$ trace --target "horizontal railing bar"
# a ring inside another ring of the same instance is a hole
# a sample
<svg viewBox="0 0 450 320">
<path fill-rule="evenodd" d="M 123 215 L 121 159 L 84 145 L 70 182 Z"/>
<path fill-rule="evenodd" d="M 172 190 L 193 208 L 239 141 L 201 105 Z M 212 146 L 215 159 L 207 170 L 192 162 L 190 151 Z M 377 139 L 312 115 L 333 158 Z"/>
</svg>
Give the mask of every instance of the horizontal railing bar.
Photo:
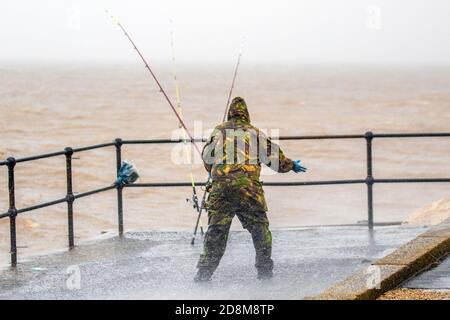
<svg viewBox="0 0 450 320">
<path fill-rule="evenodd" d="M 56 152 L 44 154 L 33 156 L 21 158 L 16 159 L 16 163 L 26 162 L 36 160 L 42 159 L 59 156 L 63 155 L 67 152 L 63 151 L 58 151 L 60 152 Z"/>
<path fill-rule="evenodd" d="M 272 139 L 277 140 L 316 140 L 337 139 L 357 139 L 364 138 L 366 137 L 362 134 L 356 134 L 352 135 L 320 135 L 300 136 L 285 136 L 275 137 L 277 138 L 272 137 Z"/>
<path fill-rule="evenodd" d="M 111 143 L 106 143 L 89 146 L 85 147 L 75 148 L 73 150 L 74 153 L 86 151 L 112 146 L 116 145 L 115 144 L 114 142 L 109 142 Z"/>
<path fill-rule="evenodd" d="M 28 207 L 20 209 L 17 210 L 17 214 L 18 214 L 38 209 L 43 208 L 62 203 L 67 202 L 67 198 L 65 197 L 60 199 L 59 199 Z M 97 189 L 90 191 L 74 195 L 74 199 L 76 199 L 84 197 L 98 193 L 103 192 L 110 190 L 115 189 L 115 185 L 113 185 L 106 187 Z M 0 219 L 9 216 L 9 212 L 5 212 L 5 213 L 0 214 Z"/>
<path fill-rule="evenodd" d="M 364 138 L 364 135 L 338 135 L 330 136 L 322 135 L 324 136 L 317 135 L 315 136 L 284 136 L 273 138 L 271 139 L 278 140 L 307 140 L 328 139 L 351 139 Z M 188 142 L 194 141 L 195 142 L 204 142 L 208 139 L 202 138 L 203 139 L 194 139 L 193 140 L 187 139 L 176 139 L 172 140 L 170 139 L 148 140 L 123 140 L 122 143 L 125 144 L 158 144 Z"/>
<path fill-rule="evenodd" d="M 142 187 L 187 187 L 191 186 L 192 188 L 192 183 L 190 182 L 170 182 L 166 183 L 162 182 L 160 183 L 136 183 L 128 185 L 123 186 L 126 187 L 133 187 L 137 188 Z M 204 182 L 195 182 L 196 187 L 197 186 L 204 186 L 207 184 Z"/>
<path fill-rule="evenodd" d="M 332 139 L 351 139 L 366 138 L 366 134 L 350 134 L 348 135 L 313 135 L 307 136 L 309 135 L 303 136 L 282 136 L 278 137 L 278 140 L 309 140 Z M 379 133 L 381 134 L 372 133 L 372 138 L 411 138 L 418 137 L 416 138 L 423 137 L 450 137 L 450 133 L 446 132 L 439 132 L 435 133 Z"/>
<path fill-rule="evenodd" d="M 362 184 L 367 183 L 367 179 L 352 179 L 350 180 L 336 180 L 314 181 L 303 181 L 281 182 L 260 182 L 266 186 L 303 186 L 326 185 L 353 184 Z M 450 178 L 420 178 L 410 179 L 374 179 L 372 183 L 433 183 L 450 182 Z M 127 187 L 133 187 L 137 188 L 142 187 L 188 187 L 192 186 L 191 182 L 157 182 L 153 183 L 137 183 L 124 186 Z M 195 182 L 195 185 L 199 186 L 203 186 L 207 183 L 203 182 Z"/>
<path fill-rule="evenodd" d="M 34 210 L 42 208 L 47 207 L 58 204 L 66 202 L 67 200 L 66 198 L 63 198 L 56 200 L 28 207 L 20 209 L 17 210 L 17 214 L 18 214 Z"/>
<path fill-rule="evenodd" d="M 206 140 L 207 139 L 203 139 L 199 138 L 200 139 L 192 139 L 194 140 L 186 139 L 173 139 L 175 140 L 170 139 L 166 139 L 138 140 L 122 140 L 123 145 L 124 144 L 168 144 L 172 143 L 191 142 L 191 141 L 198 142 L 205 142 Z"/>
<path fill-rule="evenodd" d="M 0 215 L 0 219 L 7 217 L 11 216 L 10 215 L 9 212 L 4 212 L 6 213 L 1 213 Z"/>
<path fill-rule="evenodd" d="M 374 183 L 443 183 L 450 182 L 450 178 L 406 178 L 402 179 L 374 179 Z"/>
<path fill-rule="evenodd" d="M 416 138 L 423 137 L 450 137 L 450 133 L 444 132 L 440 132 L 442 133 L 404 133 L 378 134 L 374 133 L 373 136 L 375 138 L 413 138 L 418 137 Z"/>
<path fill-rule="evenodd" d="M 350 184 L 357 184 L 366 183 L 366 179 L 356 179 L 352 180 L 341 180 L 319 181 L 305 181 L 283 182 L 263 182 L 261 183 L 265 186 L 306 186 L 325 185 L 329 185 Z"/>
<path fill-rule="evenodd" d="M 294 136 L 282 136 L 272 139 L 283 140 L 310 140 L 343 139 L 361 139 L 367 137 L 363 134 L 349 134 L 347 135 L 316 135 Z M 392 138 L 399 137 L 403 138 L 414 137 L 450 137 L 450 133 L 398 133 L 376 134 L 374 132 L 373 137 L 376 138 Z M 158 144 L 171 143 L 190 142 L 191 140 L 186 140 L 178 139 L 174 140 L 168 139 L 158 139 L 156 140 L 123 140 L 123 144 Z M 204 142 L 207 140 L 204 138 L 202 139 L 195 139 L 192 141 L 199 142 Z"/>
<path fill-rule="evenodd" d="M 59 156 L 67 154 L 66 153 L 66 151 L 57 151 L 59 152 L 55 152 L 38 155 L 15 159 L 16 163 L 27 162 L 42 159 Z M 109 142 L 111 143 L 106 143 L 89 146 L 85 147 L 75 148 L 73 150 L 74 153 L 86 151 L 105 147 L 113 146 L 116 144 L 113 142 Z M 0 161 L 0 166 L 7 165 L 8 161 Z"/>
<path fill-rule="evenodd" d="M 76 199 L 81 198 L 98 193 L 99 193 L 111 190 L 116 188 L 115 185 L 111 185 L 111 186 L 101 188 L 86 192 L 75 194 L 74 193 L 74 198 Z"/>
<path fill-rule="evenodd" d="M 307 181 L 285 182 L 260 182 L 266 186 L 297 186 L 318 185 L 322 185 L 345 184 L 355 184 L 364 183 L 367 181 L 362 179 L 356 180 L 344 180 L 322 181 Z M 137 187 L 135 188 L 144 187 L 188 187 L 192 186 L 191 182 L 161 182 L 157 183 L 137 183 L 124 186 L 127 187 Z M 203 186 L 207 183 L 203 182 L 195 182 L 195 185 L 199 186 Z"/>
</svg>

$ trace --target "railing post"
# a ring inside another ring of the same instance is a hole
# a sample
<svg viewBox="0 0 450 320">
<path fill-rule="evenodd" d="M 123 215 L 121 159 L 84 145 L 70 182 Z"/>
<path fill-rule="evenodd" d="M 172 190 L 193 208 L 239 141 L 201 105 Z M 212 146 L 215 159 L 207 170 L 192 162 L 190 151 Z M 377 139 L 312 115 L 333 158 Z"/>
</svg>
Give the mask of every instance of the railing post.
<svg viewBox="0 0 450 320">
<path fill-rule="evenodd" d="M 118 215 L 118 224 L 119 236 L 123 235 L 123 204 L 122 193 L 123 187 L 120 185 L 116 185 L 117 193 Z M 121 159 L 121 153 L 122 139 L 118 138 L 116 140 L 115 138 L 116 156 L 116 168 L 117 178 L 119 173 L 119 172 L 121 165 L 122 160 Z"/>
<path fill-rule="evenodd" d="M 373 133 L 369 131 L 365 133 L 366 144 L 367 154 L 367 173 L 366 182 L 368 194 L 368 225 L 369 229 L 373 229 L 373 187 L 374 181 L 372 167 L 372 147 Z"/>
<path fill-rule="evenodd" d="M 69 249 L 72 249 L 74 246 L 74 235 L 73 212 L 73 203 L 75 199 L 73 192 L 72 173 L 72 161 L 73 149 L 69 147 L 65 148 L 66 164 L 67 193 L 66 197 L 68 213 L 68 237 Z"/>
<path fill-rule="evenodd" d="M 15 191 L 14 172 L 14 168 L 16 164 L 15 158 L 11 157 L 7 159 L 8 175 L 9 204 L 9 210 L 8 210 L 10 222 L 10 246 L 11 264 L 12 268 L 17 266 L 17 256 L 16 233 L 16 223 L 17 211 L 15 203 Z"/>
</svg>

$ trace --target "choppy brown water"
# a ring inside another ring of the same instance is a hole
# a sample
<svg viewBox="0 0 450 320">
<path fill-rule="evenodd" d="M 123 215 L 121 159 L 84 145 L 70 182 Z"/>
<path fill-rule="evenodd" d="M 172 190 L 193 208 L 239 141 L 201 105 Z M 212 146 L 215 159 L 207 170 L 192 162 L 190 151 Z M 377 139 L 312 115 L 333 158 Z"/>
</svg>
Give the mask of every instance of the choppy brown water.
<svg viewBox="0 0 450 320">
<path fill-rule="evenodd" d="M 260 127 L 280 129 L 280 135 L 336 134 L 375 132 L 428 132 L 450 131 L 450 68 L 280 67 L 244 66 L 240 71 L 235 94 L 246 97 L 254 124 Z M 0 68 L 0 158 L 24 156 L 110 141 L 116 137 L 131 139 L 169 138 L 177 125 L 176 120 L 145 70 L 138 66 L 4 66 Z M 285 188 L 265 187 L 273 227 L 285 227 L 302 225 L 354 223 L 366 219 L 366 189 L 363 185 L 349 186 L 296 187 Z M 408 177 L 450 177 L 450 139 L 375 140 L 374 145 L 374 175 L 379 178 Z M 286 174 L 267 177 L 271 181 L 365 178 L 365 141 L 353 141 L 291 141 L 280 144 L 289 157 L 303 159 L 310 171 L 305 175 Z M 191 230 L 197 215 L 184 199 L 191 196 L 189 188 L 165 189 L 128 189 L 125 193 L 125 229 Z M 195 120 L 203 120 L 203 128 L 211 128 L 221 119 L 232 74 L 232 67 L 193 66 L 178 70 L 186 123 L 192 128 Z M 17 207 L 22 207 L 65 196 L 65 161 L 63 157 L 19 164 L 16 169 Z M 23 214 L 18 219 L 19 258 L 49 249 L 62 248 L 66 245 L 66 206 L 60 205 Z M 375 221 L 401 221 L 419 207 L 448 196 L 450 189 L 448 184 L 375 185 Z M 116 230 L 116 199 L 114 191 L 79 200 L 75 204 L 75 229 L 77 242 Z M 156 146 L 124 146 L 124 157 L 138 166 L 142 181 L 189 181 L 188 165 L 175 166 L 170 159 L 172 145 Z M 80 192 L 107 185 L 114 180 L 115 155 L 113 148 L 81 153 L 74 162 L 74 190 Z M 9 231 L 7 218 L 0 221 L 0 264 L 7 263 L 9 246 Z M 6 171 L 3 167 L 0 171 L 0 213 L 8 209 Z M 160 66 L 155 68 L 168 92 L 174 97 L 170 68 Z M 201 165 L 196 165 L 193 172 L 198 181 L 207 177 Z"/>
</svg>

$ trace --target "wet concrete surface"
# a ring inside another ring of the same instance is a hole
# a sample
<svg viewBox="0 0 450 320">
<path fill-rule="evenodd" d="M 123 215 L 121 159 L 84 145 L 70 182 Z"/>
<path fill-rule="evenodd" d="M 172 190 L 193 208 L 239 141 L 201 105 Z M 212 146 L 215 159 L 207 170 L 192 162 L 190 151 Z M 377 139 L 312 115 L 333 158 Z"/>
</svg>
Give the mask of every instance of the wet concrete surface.
<svg viewBox="0 0 450 320">
<path fill-rule="evenodd" d="M 423 272 L 417 276 L 407 282 L 403 286 L 404 288 L 419 289 L 445 290 L 450 290 L 450 256 L 447 256 L 439 265 L 429 270 Z"/>
<path fill-rule="evenodd" d="M 275 275 L 273 279 L 261 282 L 257 280 L 254 265 L 254 251 L 250 235 L 244 231 L 235 231 L 230 234 L 227 250 L 211 282 L 203 284 L 193 283 L 195 267 L 202 245 L 199 238 L 195 246 L 190 246 L 190 233 L 174 232 L 129 232 L 122 238 L 118 237 L 82 244 L 73 250 L 36 257 L 29 261 L 21 262 L 15 271 L 8 268 L 0 271 L 0 299 L 300 299 L 310 295 L 316 295 L 337 281 L 343 280 L 356 270 L 369 264 L 373 260 L 384 256 L 427 229 L 397 226 L 378 227 L 372 233 L 364 226 L 349 227 L 321 227 L 290 230 L 273 230 L 273 258 L 275 262 Z"/>
</svg>

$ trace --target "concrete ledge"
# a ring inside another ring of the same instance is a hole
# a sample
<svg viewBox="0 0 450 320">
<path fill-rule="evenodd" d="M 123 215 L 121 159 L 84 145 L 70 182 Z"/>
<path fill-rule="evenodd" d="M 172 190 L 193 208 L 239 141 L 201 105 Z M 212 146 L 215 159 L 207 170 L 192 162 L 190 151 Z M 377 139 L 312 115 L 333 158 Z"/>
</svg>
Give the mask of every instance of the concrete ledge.
<svg viewBox="0 0 450 320">
<path fill-rule="evenodd" d="M 423 237 L 444 237 L 449 238 L 450 236 L 450 219 L 447 219 L 447 220 L 429 230 L 421 235 Z"/>
<path fill-rule="evenodd" d="M 342 281 L 337 283 L 317 296 L 306 298 L 316 300 L 358 300 L 362 299 L 367 300 L 377 298 L 385 292 L 396 287 L 450 252 L 450 219 L 447 220 L 425 232 L 396 250 L 387 256 L 373 262 L 369 267 L 359 270 L 349 277 Z"/>
<path fill-rule="evenodd" d="M 404 245 L 400 247 L 392 253 L 372 263 L 374 265 L 396 265 L 415 266 L 419 265 L 425 267 L 446 254 L 448 247 L 446 243 L 450 241 L 450 238 L 438 237 L 425 237 L 421 235 Z"/>
</svg>

